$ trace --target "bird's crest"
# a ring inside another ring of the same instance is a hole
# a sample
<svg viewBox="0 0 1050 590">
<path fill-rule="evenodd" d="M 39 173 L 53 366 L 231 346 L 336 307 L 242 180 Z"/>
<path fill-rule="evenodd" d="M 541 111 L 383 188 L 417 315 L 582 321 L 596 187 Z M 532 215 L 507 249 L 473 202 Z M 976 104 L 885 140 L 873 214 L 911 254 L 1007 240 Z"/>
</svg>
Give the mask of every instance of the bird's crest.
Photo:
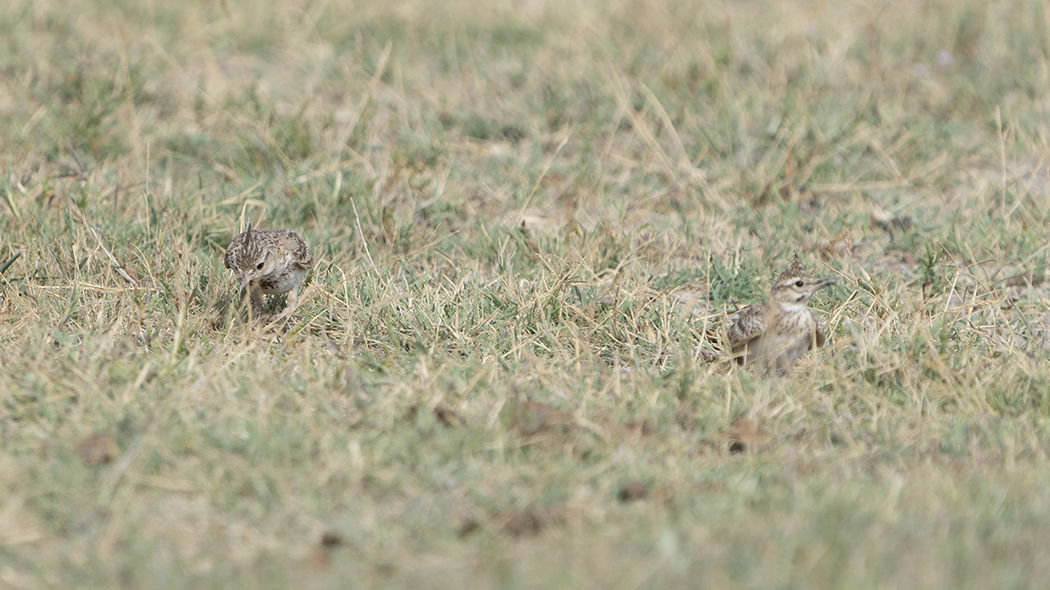
<svg viewBox="0 0 1050 590">
<path fill-rule="evenodd" d="M 814 276 L 806 270 L 796 252 L 794 255 L 793 259 L 786 270 L 781 273 L 776 282 L 777 283 L 795 278 L 811 278 Z"/>
</svg>

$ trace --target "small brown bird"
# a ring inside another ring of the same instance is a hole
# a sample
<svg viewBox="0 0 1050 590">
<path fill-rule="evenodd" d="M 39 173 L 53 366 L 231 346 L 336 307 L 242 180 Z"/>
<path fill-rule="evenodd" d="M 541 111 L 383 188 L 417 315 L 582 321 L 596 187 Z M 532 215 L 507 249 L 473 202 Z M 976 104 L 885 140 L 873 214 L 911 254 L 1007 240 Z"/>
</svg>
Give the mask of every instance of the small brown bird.
<svg viewBox="0 0 1050 590">
<path fill-rule="evenodd" d="M 288 293 L 286 307 L 273 320 L 278 321 L 293 313 L 298 303 L 298 289 L 313 261 L 308 246 L 300 236 L 289 230 L 284 229 L 269 231 L 253 230 L 250 223 L 246 231 L 234 237 L 225 254 L 225 266 L 239 275 L 241 288 L 248 288 L 254 313 L 257 317 L 261 311 L 263 303 L 263 294 L 279 294 Z"/>
<path fill-rule="evenodd" d="M 781 375 L 785 375 L 801 355 L 811 349 L 823 346 L 825 339 L 823 328 L 816 312 L 806 307 L 807 301 L 818 290 L 826 286 L 836 284 L 837 280 L 816 278 L 805 269 L 796 254 L 790 265 L 774 282 L 769 299 L 766 303 L 747 307 L 731 317 L 728 334 L 734 358 L 741 364 L 757 364 L 767 371 L 775 371 Z"/>
</svg>

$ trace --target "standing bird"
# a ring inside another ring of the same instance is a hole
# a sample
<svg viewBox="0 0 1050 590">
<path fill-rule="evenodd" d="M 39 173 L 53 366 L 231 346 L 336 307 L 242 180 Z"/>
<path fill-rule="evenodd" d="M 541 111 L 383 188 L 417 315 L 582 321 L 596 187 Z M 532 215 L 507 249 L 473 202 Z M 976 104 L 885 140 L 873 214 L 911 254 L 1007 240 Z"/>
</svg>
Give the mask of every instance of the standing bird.
<svg viewBox="0 0 1050 590">
<path fill-rule="evenodd" d="M 258 317 L 263 305 L 263 293 L 272 295 L 288 293 L 286 307 L 273 321 L 278 321 L 285 318 L 294 311 L 298 303 L 298 289 L 313 262 L 309 247 L 301 237 L 292 231 L 284 229 L 269 231 L 253 230 L 250 223 L 246 231 L 234 237 L 225 254 L 225 266 L 239 275 L 241 289 L 248 287 L 254 314 Z"/>
<path fill-rule="evenodd" d="M 734 358 L 741 364 L 758 364 L 766 371 L 775 371 L 780 375 L 786 375 L 798 358 L 808 350 L 822 346 L 825 341 L 824 331 L 817 313 L 806 306 L 808 300 L 818 290 L 826 286 L 836 284 L 837 280 L 816 278 L 805 269 L 796 254 L 790 265 L 774 282 L 769 300 L 763 304 L 749 306 L 731 317 L 728 335 Z"/>
</svg>

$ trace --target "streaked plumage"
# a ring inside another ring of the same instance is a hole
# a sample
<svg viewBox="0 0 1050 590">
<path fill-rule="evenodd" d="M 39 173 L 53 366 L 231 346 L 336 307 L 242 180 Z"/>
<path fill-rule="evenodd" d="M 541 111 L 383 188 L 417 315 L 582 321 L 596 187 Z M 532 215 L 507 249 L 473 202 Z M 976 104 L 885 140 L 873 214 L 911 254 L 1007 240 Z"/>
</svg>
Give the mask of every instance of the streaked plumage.
<svg viewBox="0 0 1050 590">
<path fill-rule="evenodd" d="M 284 229 L 268 231 L 252 230 L 250 223 L 246 231 L 235 236 L 225 254 L 225 267 L 233 270 L 239 277 L 241 288 L 248 287 L 254 312 L 257 316 L 261 312 L 264 294 L 277 294 L 288 293 L 286 307 L 274 320 L 280 320 L 292 313 L 298 304 L 298 289 L 313 262 L 308 245 L 294 232 Z"/>
<path fill-rule="evenodd" d="M 786 374 L 801 355 L 810 349 L 822 346 L 826 340 L 819 316 L 806 306 L 808 299 L 819 289 L 837 282 L 829 279 L 817 279 L 805 269 L 796 255 L 789 267 L 774 281 L 769 300 L 763 304 L 749 306 L 731 317 L 728 335 L 734 358 L 741 364 L 757 364 L 765 370 Z"/>
</svg>

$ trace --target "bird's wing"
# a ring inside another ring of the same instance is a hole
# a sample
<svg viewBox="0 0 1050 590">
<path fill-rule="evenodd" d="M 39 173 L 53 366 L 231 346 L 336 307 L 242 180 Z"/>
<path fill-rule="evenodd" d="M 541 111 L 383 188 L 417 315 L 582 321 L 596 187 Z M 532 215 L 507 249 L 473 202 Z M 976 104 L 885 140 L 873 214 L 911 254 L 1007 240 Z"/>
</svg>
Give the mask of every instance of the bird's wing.
<svg viewBox="0 0 1050 590">
<path fill-rule="evenodd" d="M 733 352 L 738 352 L 749 342 L 765 331 L 765 305 L 752 305 L 733 315 L 730 319 L 730 325 L 728 329 L 728 336 Z"/>
<path fill-rule="evenodd" d="M 302 238 L 293 232 L 288 231 L 294 243 L 292 250 L 292 258 L 295 263 L 304 268 L 309 268 L 313 263 L 312 256 L 308 245 Z"/>
<path fill-rule="evenodd" d="M 226 268 L 236 270 L 236 264 L 235 262 L 236 254 L 241 248 L 237 238 L 241 236 L 236 236 L 231 242 L 224 255 L 224 264 Z"/>
<path fill-rule="evenodd" d="M 813 348 L 818 348 L 824 345 L 826 339 L 821 319 L 818 313 L 814 310 L 810 309 L 809 312 L 814 321 L 815 326 L 814 331 L 812 345 Z"/>
</svg>

